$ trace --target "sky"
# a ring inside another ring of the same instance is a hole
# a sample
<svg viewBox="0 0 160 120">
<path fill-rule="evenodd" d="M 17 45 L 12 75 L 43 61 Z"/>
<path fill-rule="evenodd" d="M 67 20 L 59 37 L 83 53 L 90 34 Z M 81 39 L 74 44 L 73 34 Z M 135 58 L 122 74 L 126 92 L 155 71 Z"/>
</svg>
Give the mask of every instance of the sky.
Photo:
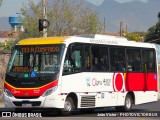
<svg viewBox="0 0 160 120">
<path fill-rule="evenodd" d="M 17 12 L 18 13 L 19 13 L 21 8 L 25 5 L 23 4 L 27 5 L 27 2 L 28 4 L 30 0 L 3 0 L 2 6 L 0 6 L 0 17 L 4 17 L 15 16 Z M 37 2 L 41 0 L 39 0 L 31 0 L 34 1 L 35 3 L 39 3 Z"/>
<path fill-rule="evenodd" d="M 137 1 L 143 2 L 145 2 L 143 3 L 148 2 L 148 0 L 113 0 L 120 3 L 124 3 L 128 2 Z"/>
<path fill-rule="evenodd" d="M 3 0 L 3 3 L 1 7 L 0 5 L 0 17 L 4 17 L 15 16 L 17 12 L 18 13 L 19 13 L 21 8 L 25 5 L 27 5 L 27 4 L 30 0 Z M 123 3 L 135 1 L 147 2 L 149 0 L 113 0 L 120 3 Z M 98 6 L 102 4 L 104 0 L 86 0 L 92 3 L 93 4 Z M 37 3 L 41 0 L 31 0 L 33 1 L 36 3 Z"/>
<path fill-rule="evenodd" d="M 144 3 L 148 1 L 149 0 L 113 0 L 119 3 L 123 3 L 137 1 L 144 2 Z M 104 0 L 86 0 L 92 3 L 93 4 L 98 6 L 102 4 Z"/>
</svg>

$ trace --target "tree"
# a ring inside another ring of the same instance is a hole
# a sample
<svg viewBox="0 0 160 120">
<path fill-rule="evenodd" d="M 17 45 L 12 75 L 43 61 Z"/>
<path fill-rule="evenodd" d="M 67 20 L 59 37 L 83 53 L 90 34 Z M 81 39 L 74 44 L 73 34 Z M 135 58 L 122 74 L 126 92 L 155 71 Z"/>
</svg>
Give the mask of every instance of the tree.
<svg viewBox="0 0 160 120">
<path fill-rule="evenodd" d="M 9 51 L 13 48 L 12 47 L 16 46 L 15 45 L 19 40 L 20 39 L 13 40 L 15 39 L 12 39 L 15 32 L 13 31 L 11 31 L 8 35 L 8 37 L 11 37 L 6 40 L 5 41 L 4 43 L 0 43 L 0 50 L 5 50 Z"/>
<path fill-rule="evenodd" d="M 48 36 L 59 36 L 68 35 L 87 34 L 93 34 L 102 30 L 102 26 L 97 14 L 92 8 L 84 4 L 83 0 L 74 0 L 70 1 L 66 0 L 54 0 L 54 2 L 48 4 L 48 19 L 50 23 L 50 25 L 48 29 Z M 23 33 L 21 35 L 22 38 L 35 37 L 40 37 L 42 36 L 42 32 L 39 32 L 38 29 L 38 21 L 41 17 L 42 19 L 42 8 L 41 4 L 43 3 L 38 3 L 40 4 L 36 5 L 32 2 L 30 2 L 28 6 L 29 7 L 25 7 L 20 11 L 22 11 L 22 15 L 25 16 L 25 19 L 23 19 L 23 27 L 24 25 L 26 31 Z"/>
<path fill-rule="evenodd" d="M 160 39 L 160 11 L 158 14 L 159 21 L 156 23 L 157 24 L 148 29 L 147 35 L 145 37 L 145 41 L 148 42 L 153 40 Z"/>
<path fill-rule="evenodd" d="M 126 38 L 129 40 L 132 40 L 138 42 L 142 41 L 142 36 L 140 34 L 136 33 L 132 32 L 134 33 L 130 33 L 126 34 Z"/>
<path fill-rule="evenodd" d="M 144 37 L 146 33 L 144 32 L 134 32 L 130 33 L 126 32 L 128 31 L 122 30 L 123 36 L 127 38 L 127 40 L 139 42 L 142 42 Z"/>
<path fill-rule="evenodd" d="M 0 0 L 0 7 L 2 4 L 3 0 Z"/>
<path fill-rule="evenodd" d="M 159 11 L 158 15 L 159 23 L 160 21 L 160 13 Z"/>
</svg>

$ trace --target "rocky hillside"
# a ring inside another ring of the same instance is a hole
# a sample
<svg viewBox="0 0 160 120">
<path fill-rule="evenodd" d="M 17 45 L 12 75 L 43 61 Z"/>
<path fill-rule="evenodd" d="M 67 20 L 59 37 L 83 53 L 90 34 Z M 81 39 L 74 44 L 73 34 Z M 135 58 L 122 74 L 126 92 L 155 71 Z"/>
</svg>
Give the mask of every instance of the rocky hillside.
<svg viewBox="0 0 160 120">
<path fill-rule="evenodd" d="M 2 97 L 3 86 L 5 75 L 5 73 L 8 62 L 10 55 L 11 54 L 1 53 L 0 54 L 0 101 Z"/>
</svg>

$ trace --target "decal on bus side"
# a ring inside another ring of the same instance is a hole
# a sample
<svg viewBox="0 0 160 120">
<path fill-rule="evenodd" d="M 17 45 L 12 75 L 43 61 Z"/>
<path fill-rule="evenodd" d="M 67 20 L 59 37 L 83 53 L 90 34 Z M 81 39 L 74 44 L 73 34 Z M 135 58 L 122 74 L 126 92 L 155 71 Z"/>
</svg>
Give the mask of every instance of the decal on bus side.
<svg viewBox="0 0 160 120">
<path fill-rule="evenodd" d="M 123 78 L 127 75 L 126 74 L 125 72 L 123 76 L 123 73 L 115 73 L 113 76 L 113 87 L 114 91 L 117 91 L 115 92 L 120 91 L 126 91 L 125 82 L 125 78 Z"/>
<path fill-rule="evenodd" d="M 101 86 L 99 85 L 106 86 L 110 86 L 111 82 L 111 79 L 106 79 L 98 80 L 95 78 L 91 78 L 87 77 L 86 80 L 86 85 L 89 86 Z"/>
</svg>

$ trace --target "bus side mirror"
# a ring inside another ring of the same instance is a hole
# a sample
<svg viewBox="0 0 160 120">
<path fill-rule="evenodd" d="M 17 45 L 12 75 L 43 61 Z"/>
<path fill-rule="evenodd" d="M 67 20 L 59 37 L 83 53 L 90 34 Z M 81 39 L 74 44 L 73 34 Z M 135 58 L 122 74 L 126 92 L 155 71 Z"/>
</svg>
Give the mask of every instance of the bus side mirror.
<svg viewBox="0 0 160 120">
<path fill-rule="evenodd" d="M 12 55 L 15 49 L 15 47 L 14 45 L 11 49 L 11 55 Z"/>
</svg>

